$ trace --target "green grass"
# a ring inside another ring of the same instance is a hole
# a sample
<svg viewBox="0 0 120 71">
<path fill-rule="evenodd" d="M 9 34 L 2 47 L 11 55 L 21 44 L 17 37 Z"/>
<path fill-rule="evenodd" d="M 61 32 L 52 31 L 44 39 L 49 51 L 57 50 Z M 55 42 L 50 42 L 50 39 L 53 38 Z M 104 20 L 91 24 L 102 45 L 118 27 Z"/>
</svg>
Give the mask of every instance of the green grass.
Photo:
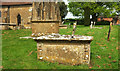
<svg viewBox="0 0 120 71">
<path fill-rule="evenodd" d="M 112 29 L 110 37 L 110 41 L 107 41 L 107 35 L 109 28 L 109 26 L 96 26 L 99 27 L 103 27 L 103 29 L 99 29 L 95 28 L 94 29 L 90 29 L 88 25 L 88 27 L 84 26 L 77 26 L 76 32 L 75 33 L 76 35 L 80 35 L 93 36 L 94 38 L 92 42 L 91 43 L 91 64 L 89 65 L 80 65 L 76 66 L 66 65 L 60 64 L 56 62 L 57 63 L 52 63 L 45 61 L 37 60 L 37 44 L 34 40 L 30 39 L 19 39 L 19 37 L 31 36 L 30 35 L 32 34 L 31 30 L 21 29 L 23 30 L 3 30 L 2 33 L 2 65 L 4 69 L 89 69 L 89 67 L 92 67 L 92 69 L 117 69 L 118 67 L 118 27 L 120 26 L 113 26 Z M 72 28 L 67 28 L 69 29 L 60 29 L 60 34 L 64 34 L 69 35 L 72 33 Z M 111 62 L 114 60 L 116 60 L 116 62 Z M 111 56 L 111 59 L 108 57 Z M 98 58 L 98 56 L 100 57 L 102 58 Z"/>
</svg>

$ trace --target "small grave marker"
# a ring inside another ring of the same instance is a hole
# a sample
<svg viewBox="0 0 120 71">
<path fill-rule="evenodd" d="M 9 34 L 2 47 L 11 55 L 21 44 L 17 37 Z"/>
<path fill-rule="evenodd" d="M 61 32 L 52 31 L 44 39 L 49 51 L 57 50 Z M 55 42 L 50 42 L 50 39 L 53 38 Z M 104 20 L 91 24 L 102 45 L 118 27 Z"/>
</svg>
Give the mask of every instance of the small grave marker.
<svg viewBox="0 0 120 71">
<path fill-rule="evenodd" d="M 71 28 L 71 23 L 69 23 L 69 27 Z"/>
<path fill-rule="evenodd" d="M 92 27 L 93 21 L 91 21 L 90 29 L 94 28 Z"/>
<path fill-rule="evenodd" d="M 70 38 L 73 38 L 75 33 L 77 22 L 73 23 L 73 28 L 72 37 Z"/>
</svg>

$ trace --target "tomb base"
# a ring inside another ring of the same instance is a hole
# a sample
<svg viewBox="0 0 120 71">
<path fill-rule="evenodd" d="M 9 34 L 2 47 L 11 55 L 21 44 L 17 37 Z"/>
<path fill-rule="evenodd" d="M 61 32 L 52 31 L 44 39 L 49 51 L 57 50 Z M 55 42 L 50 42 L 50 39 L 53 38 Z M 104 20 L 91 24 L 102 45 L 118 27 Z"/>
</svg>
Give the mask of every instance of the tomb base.
<svg viewBox="0 0 120 71">
<path fill-rule="evenodd" d="M 75 35 L 72 39 L 71 36 L 72 35 L 62 35 L 59 34 L 55 35 L 47 35 L 36 37 L 27 37 L 30 38 L 34 39 L 37 43 L 37 58 L 41 60 L 44 60 L 52 62 L 58 62 L 64 64 L 76 65 L 83 64 L 89 64 L 90 62 L 90 44 L 93 39 L 93 37 L 91 36 L 81 36 L 77 35 L 79 36 Z"/>
</svg>

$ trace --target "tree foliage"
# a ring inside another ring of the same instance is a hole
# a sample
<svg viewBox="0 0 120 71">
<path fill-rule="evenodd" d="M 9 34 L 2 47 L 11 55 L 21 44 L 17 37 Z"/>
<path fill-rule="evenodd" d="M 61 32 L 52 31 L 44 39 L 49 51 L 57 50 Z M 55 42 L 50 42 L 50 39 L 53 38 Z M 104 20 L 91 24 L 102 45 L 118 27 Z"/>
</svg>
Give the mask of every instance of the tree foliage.
<svg viewBox="0 0 120 71">
<path fill-rule="evenodd" d="M 67 4 L 66 6 L 64 2 L 58 2 L 59 7 L 60 11 L 60 14 L 62 19 L 66 17 L 64 16 L 66 16 L 68 12 L 67 8 Z"/>
<path fill-rule="evenodd" d="M 73 13 L 74 16 L 84 16 L 84 17 L 88 15 L 92 15 L 92 20 L 95 21 L 97 20 L 95 19 L 99 16 L 112 17 L 116 15 L 116 13 L 120 14 L 120 2 L 69 2 L 69 6 L 67 7 L 69 7 L 69 11 Z M 87 14 L 87 12 L 85 16 L 84 13 L 85 15 L 85 11 L 88 11 L 84 9 L 86 8 L 90 8 L 89 13 L 91 14 Z M 90 21 L 90 18 L 89 19 Z M 89 25 L 89 22 L 88 23 Z"/>
</svg>

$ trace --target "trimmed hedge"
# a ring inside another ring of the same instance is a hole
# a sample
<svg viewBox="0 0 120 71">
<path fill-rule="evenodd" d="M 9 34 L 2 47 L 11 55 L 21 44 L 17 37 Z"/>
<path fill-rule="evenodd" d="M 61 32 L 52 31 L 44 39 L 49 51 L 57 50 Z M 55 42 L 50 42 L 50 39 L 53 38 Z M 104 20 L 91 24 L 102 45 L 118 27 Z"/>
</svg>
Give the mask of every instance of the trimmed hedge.
<svg viewBox="0 0 120 71">
<path fill-rule="evenodd" d="M 67 19 L 63 21 L 65 21 L 65 24 L 67 24 L 69 25 L 70 22 L 72 26 L 74 22 L 77 21 L 77 25 L 84 25 L 84 19 Z"/>
<path fill-rule="evenodd" d="M 78 25 L 84 25 L 84 19 L 82 19 L 78 21 L 77 24 Z"/>
<path fill-rule="evenodd" d="M 96 22 L 95 26 L 96 25 L 110 25 L 110 22 L 108 21 L 99 21 L 101 22 Z"/>
<path fill-rule="evenodd" d="M 65 22 L 65 24 L 69 25 L 70 22 L 72 26 L 74 22 L 77 21 L 77 25 L 84 25 L 84 19 L 68 19 L 64 20 Z M 96 22 L 95 26 L 96 25 L 109 25 L 111 23 L 108 21 L 99 21 L 101 22 Z M 89 25 L 90 25 L 90 24 L 89 23 Z"/>
</svg>

